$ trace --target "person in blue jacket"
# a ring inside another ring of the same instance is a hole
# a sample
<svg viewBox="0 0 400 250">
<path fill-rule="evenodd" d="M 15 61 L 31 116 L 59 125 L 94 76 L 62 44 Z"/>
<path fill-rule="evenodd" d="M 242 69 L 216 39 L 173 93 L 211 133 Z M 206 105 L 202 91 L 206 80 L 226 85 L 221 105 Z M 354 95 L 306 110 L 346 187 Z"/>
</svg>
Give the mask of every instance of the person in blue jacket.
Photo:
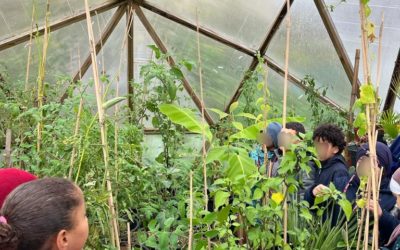
<svg viewBox="0 0 400 250">
<path fill-rule="evenodd" d="M 274 163 L 278 162 L 280 156 L 278 142 L 278 136 L 281 131 L 282 127 L 279 123 L 275 122 L 271 122 L 265 130 L 261 131 L 258 140 L 261 145 L 258 145 L 256 149 L 250 152 L 249 155 L 255 162 L 258 167 L 261 167 L 264 163 L 264 155 L 265 149 L 267 152 L 267 157 L 268 157 L 267 161 L 270 161 Z"/>
<path fill-rule="evenodd" d="M 318 160 L 321 162 L 321 169 L 314 165 L 314 184 L 310 186 L 310 188 L 306 190 L 304 198 L 310 205 L 312 207 L 317 196 L 322 195 L 325 189 L 332 183 L 333 183 L 338 191 L 343 191 L 346 184 L 349 178 L 348 168 L 342 153 L 346 145 L 345 137 L 341 129 L 335 125 L 331 124 L 325 124 L 317 127 L 313 134 L 313 140 L 316 148 Z M 339 210 L 336 206 L 334 210 L 330 209 L 326 211 L 332 211 L 332 223 L 336 225 L 336 222 Z"/>
<path fill-rule="evenodd" d="M 380 142 L 377 142 L 376 149 L 378 168 L 375 169 L 375 173 L 382 171 L 381 183 L 379 190 L 379 202 L 378 206 L 379 224 L 379 240 L 381 245 L 389 241 L 390 236 L 399 223 L 398 219 L 394 217 L 391 213 L 396 204 L 396 198 L 392 193 L 389 186 L 391 177 L 390 167 L 392 163 L 392 157 L 389 147 Z M 360 176 L 370 176 L 371 172 L 370 169 L 371 167 L 369 155 L 370 153 L 368 144 L 362 144 L 357 153 L 357 157 L 356 173 L 350 179 L 346 185 L 344 191 L 348 200 L 350 201 L 354 201 L 362 197 L 362 190 L 360 190 Z M 371 198 L 368 209 L 373 213 L 373 202 Z"/>
</svg>

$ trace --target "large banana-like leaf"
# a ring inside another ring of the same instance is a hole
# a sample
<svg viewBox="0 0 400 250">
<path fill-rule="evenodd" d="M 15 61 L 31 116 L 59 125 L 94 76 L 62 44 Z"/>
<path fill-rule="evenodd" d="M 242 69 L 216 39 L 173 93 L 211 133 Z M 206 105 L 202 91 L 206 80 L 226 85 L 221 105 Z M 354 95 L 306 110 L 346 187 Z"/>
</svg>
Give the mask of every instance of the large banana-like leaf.
<svg viewBox="0 0 400 250">
<path fill-rule="evenodd" d="M 191 110 L 187 108 L 183 108 L 173 104 L 161 104 L 159 107 L 160 111 L 165 115 L 173 122 L 182 126 L 193 133 L 202 134 L 204 129 L 205 134 L 208 141 L 212 142 L 212 134 L 208 125 L 201 122 Z"/>
</svg>

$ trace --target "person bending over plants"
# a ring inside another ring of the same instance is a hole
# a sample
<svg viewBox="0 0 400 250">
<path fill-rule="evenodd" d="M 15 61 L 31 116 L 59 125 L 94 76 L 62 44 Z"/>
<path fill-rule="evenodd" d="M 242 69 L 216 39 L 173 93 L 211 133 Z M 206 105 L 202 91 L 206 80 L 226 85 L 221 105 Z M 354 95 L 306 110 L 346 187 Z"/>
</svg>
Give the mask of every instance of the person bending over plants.
<svg viewBox="0 0 400 250">
<path fill-rule="evenodd" d="M 282 128 L 281 124 L 275 122 L 271 122 L 265 130 L 261 131 L 258 137 L 258 141 L 261 145 L 254 150 L 250 152 L 249 156 L 255 161 L 256 165 L 260 168 L 264 163 L 264 156 L 266 150 L 268 159 L 266 160 L 270 163 L 269 165 L 276 168 L 279 164 L 279 159 L 281 155 L 278 144 L 278 136 Z M 267 171 L 268 173 L 268 168 Z"/>
<path fill-rule="evenodd" d="M 316 197 L 324 195 L 324 191 L 329 190 L 328 186 L 332 183 L 338 191 L 343 191 L 349 178 L 348 168 L 342 153 L 346 145 L 345 137 L 342 131 L 338 126 L 331 124 L 324 124 L 316 128 L 312 136 L 316 150 L 318 159 L 321 163 L 321 167 L 313 166 L 314 170 L 314 184 L 312 185 L 306 190 L 304 198 L 310 205 L 312 208 Z M 332 223 L 335 224 L 338 216 L 339 210 L 335 206 L 334 210 L 330 209 L 332 218 Z"/>
</svg>

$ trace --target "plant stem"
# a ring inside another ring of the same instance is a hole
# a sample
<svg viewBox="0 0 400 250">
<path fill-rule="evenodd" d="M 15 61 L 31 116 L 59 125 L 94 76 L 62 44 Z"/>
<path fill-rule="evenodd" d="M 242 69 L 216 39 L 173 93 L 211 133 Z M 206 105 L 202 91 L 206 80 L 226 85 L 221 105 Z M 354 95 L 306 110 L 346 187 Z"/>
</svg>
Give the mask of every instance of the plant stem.
<svg viewBox="0 0 400 250">
<path fill-rule="evenodd" d="M 28 56 L 26 68 L 25 86 L 25 91 L 28 91 L 29 87 L 29 76 L 30 72 L 31 54 L 32 48 L 33 32 L 34 24 L 35 8 L 35 4 L 33 0 L 32 11 L 31 28 L 31 30 L 29 42 L 28 47 Z"/>
<path fill-rule="evenodd" d="M 103 102 L 101 94 L 97 60 L 95 50 L 95 44 L 92 24 L 89 5 L 87 0 L 85 0 L 86 21 L 87 21 L 88 34 L 89 40 L 93 74 L 95 86 L 95 92 L 97 104 L 98 114 L 100 129 L 101 139 L 104 162 L 105 172 L 106 184 L 108 195 L 108 202 L 111 218 L 110 225 L 111 223 L 111 235 L 113 240 L 112 245 L 118 249 L 120 249 L 120 242 L 119 237 L 118 226 L 115 209 L 113 196 L 112 189 L 112 183 L 110 178 L 109 169 L 109 155 L 107 139 L 107 131 L 103 106 Z"/>
<path fill-rule="evenodd" d="M 189 231 L 189 238 L 188 249 L 190 250 L 192 249 L 193 237 L 193 173 L 194 172 L 190 171 L 190 192 L 189 209 L 189 218 L 190 222 Z"/>
<path fill-rule="evenodd" d="M 284 83 L 283 104 L 283 108 L 282 127 L 285 128 L 286 126 L 287 101 L 288 79 L 289 56 L 290 42 L 291 19 L 290 10 L 290 0 L 286 0 L 287 10 L 287 22 L 286 39 L 285 60 L 285 72 Z M 287 196 L 285 195 L 284 203 L 283 206 L 284 210 L 283 221 L 283 235 L 284 243 L 286 246 L 287 242 L 287 225 L 288 215 Z M 286 184 L 284 187 L 284 192 L 286 192 L 287 188 Z M 285 153 L 285 149 L 283 149 L 283 156 Z"/>
<path fill-rule="evenodd" d="M 202 158 L 203 174 L 204 188 L 204 192 L 205 210 L 208 211 L 208 191 L 207 176 L 206 157 L 207 153 L 206 142 L 206 133 L 205 128 L 206 124 L 205 117 L 205 108 L 204 101 L 203 84 L 202 75 L 201 58 L 200 39 L 199 26 L 198 13 L 198 9 L 196 9 L 196 17 L 197 43 L 198 65 L 199 74 L 200 92 L 201 106 L 202 128 Z M 208 239 L 208 249 L 211 249 L 211 242 L 209 238 Z"/>
<path fill-rule="evenodd" d="M 44 95 L 44 82 L 46 66 L 47 51 L 49 38 L 48 21 L 50 13 L 50 0 L 47 0 L 46 7 L 45 23 L 45 27 L 43 39 L 42 55 L 39 67 L 39 71 L 37 83 L 37 104 L 40 114 L 40 120 L 37 125 L 37 152 L 39 153 L 41 149 L 42 136 L 43 122 L 43 110 L 42 110 L 44 99 L 43 101 Z"/>
</svg>

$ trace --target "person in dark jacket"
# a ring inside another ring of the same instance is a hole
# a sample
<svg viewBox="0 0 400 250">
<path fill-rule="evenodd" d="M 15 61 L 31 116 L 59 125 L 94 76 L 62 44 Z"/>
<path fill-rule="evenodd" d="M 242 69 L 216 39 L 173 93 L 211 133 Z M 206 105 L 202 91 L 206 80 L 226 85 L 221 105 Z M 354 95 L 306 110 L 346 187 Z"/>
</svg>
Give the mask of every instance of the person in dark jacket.
<svg viewBox="0 0 400 250">
<path fill-rule="evenodd" d="M 346 184 L 349 178 L 348 168 L 345 161 L 344 157 L 341 155 L 346 145 L 344 134 L 340 128 L 331 124 L 326 124 L 318 127 L 313 134 L 313 140 L 317 152 L 317 156 L 321 163 L 321 168 L 314 166 L 314 183 L 305 193 L 305 200 L 313 207 L 316 196 L 322 195 L 325 189 L 332 183 L 333 183 L 338 191 L 343 191 Z"/>
<path fill-rule="evenodd" d="M 396 197 L 393 195 L 389 185 L 391 180 L 390 167 L 392 163 L 392 157 L 388 146 L 380 142 L 377 142 L 376 149 L 377 160 L 378 166 L 375 170 L 376 175 L 379 176 L 379 172 L 382 171 L 382 175 L 379 193 L 378 216 L 379 214 L 379 239 L 381 246 L 388 241 L 393 231 L 400 222 L 390 213 L 395 208 L 396 202 Z M 344 190 L 349 201 L 354 201 L 359 198 L 360 198 L 358 194 L 363 191 L 358 189 L 360 189 L 360 176 L 370 176 L 370 170 L 369 145 L 364 143 L 357 152 L 357 157 L 356 174 L 353 175 L 348 182 Z M 373 213 L 373 202 L 371 198 L 368 209 Z"/>
</svg>

